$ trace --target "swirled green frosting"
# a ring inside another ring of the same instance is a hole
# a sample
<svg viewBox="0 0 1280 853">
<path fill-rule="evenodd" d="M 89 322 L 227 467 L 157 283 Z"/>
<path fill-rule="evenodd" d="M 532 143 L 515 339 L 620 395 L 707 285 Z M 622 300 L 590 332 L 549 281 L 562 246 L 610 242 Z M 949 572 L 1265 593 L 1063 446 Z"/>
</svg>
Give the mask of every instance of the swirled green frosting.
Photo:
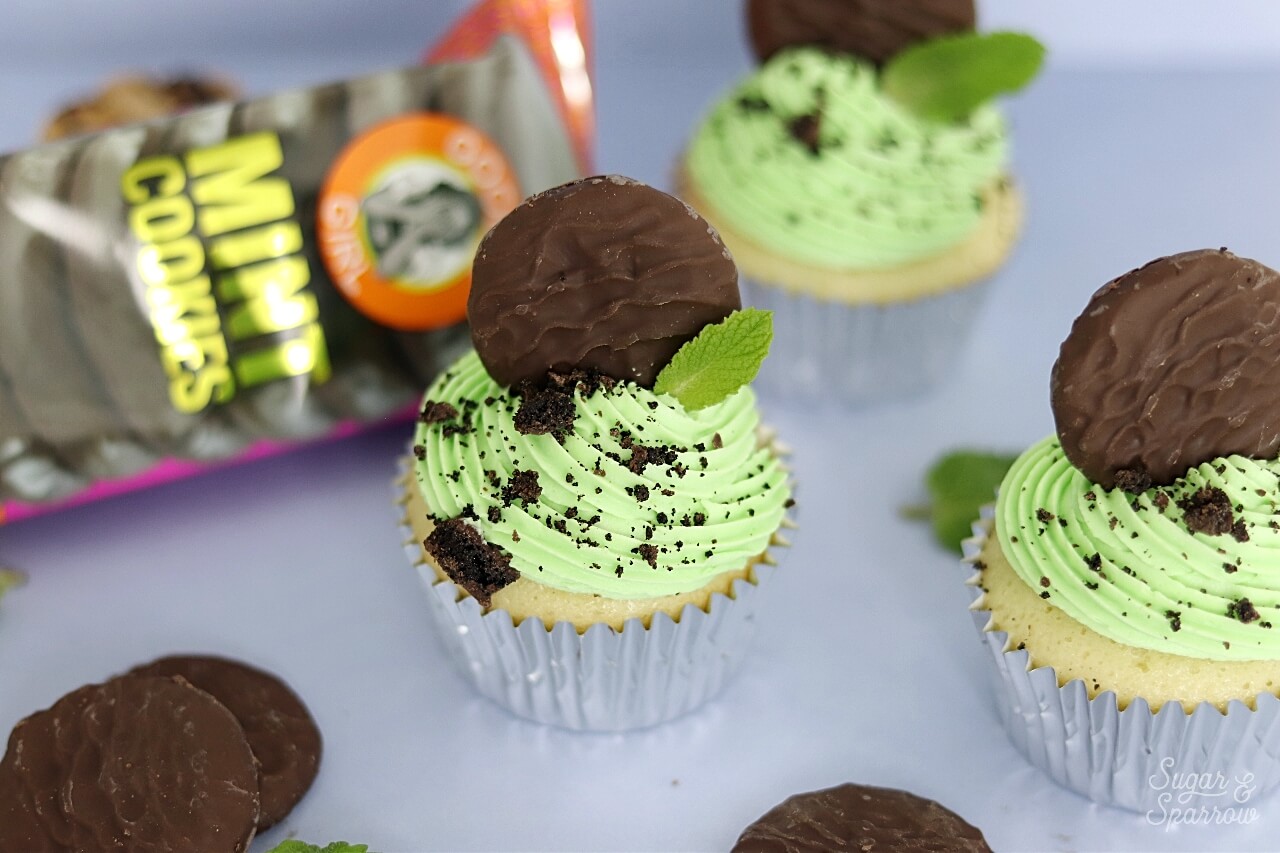
<svg viewBox="0 0 1280 853">
<path fill-rule="evenodd" d="M 885 269 L 932 255 L 958 244 L 976 228 L 982 214 L 982 192 L 1000 179 L 1008 155 L 1005 123 L 995 108 L 986 104 L 959 123 L 940 123 L 917 117 L 882 93 L 876 68 L 851 57 L 809 47 L 780 52 L 713 109 L 692 140 L 686 163 L 689 179 L 726 225 L 778 255 L 819 266 L 841 269 Z"/>
<path fill-rule="evenodd" d="M 1191 657 L 1216 660 L 1280 660 L 1280 621 L 1280 460 L 1256 460 L 1232 455 L 1197 466 L 1171 486 L 1150 488 L 1138 494 L 1098 488 L 1067 460 L 1055 436 L 1030 447 L 1015 463 L 1000 486 L 996 512 L 998 542 L 1018 575 L 1033 589 L 1072 618 L 1109 639 L 1132 646 Z"/>
<path fill-rule="evenodd" d="M 626 382 L 585 395 L 581 385 L 573 394 L 574 424 L 561 443 L 553 434 L 522 434 L 514 423 L 521 401 L 494 382 L 473 351 L 454 364 L 426 392 L 427 403 L 446 403 L 456 408 L 457 417 L 417 426 L 415 475 L 427 505 L 438 519 L 466 516 L 489 543 L 503 548 L 520 575 L 561 590 L 625 599 L 657 597 L 695 590 L 723 571 L 739 570 L 764 551 L 782 520 L 790 496 L 785 472 L 771 450 L 759 446 L 754 394 L 745 388 L 722 402 L 690 412 L 673 399 Z M 512 482 L 527 481 L 527 472 L 537 473 L 538 497 L 529 501 L 517 496 Z"/>
</svg>

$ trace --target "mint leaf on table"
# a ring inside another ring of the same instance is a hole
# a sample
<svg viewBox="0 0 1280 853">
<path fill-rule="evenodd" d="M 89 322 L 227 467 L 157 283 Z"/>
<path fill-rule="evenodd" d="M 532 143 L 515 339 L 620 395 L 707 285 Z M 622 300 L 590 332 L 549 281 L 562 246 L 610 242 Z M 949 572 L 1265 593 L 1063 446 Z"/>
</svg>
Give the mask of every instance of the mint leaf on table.
<svg viewBox="0 0 1280 853">
<path fill-rule="evenodd" d="M 1029 35 L 1011 32 L 995 32 L 985 34 L 967 33 L 940 37 L 913 45 L 892 58 L 881 72 L 881 87 L 886 94 L 920 117 L 941 122 L 952 122 L 966 117 L 982 104 L 1001 94 L 1017 91 L 1031 81 L 1041 69 L 1046 50 L 1042 44 Z"/>
<path fill-rule="evenodd" d="M 25 576 L 16 570 L 0 567 L 0 598 L 3 598 L 5 592 L 11 588 L 19 586 L 25 582 Z"/>
<path fill-rule="evenodd" d="M 694 338 L 685 343 L 657 376 L 654 393 L 674 396 L 686 409 L 693 410 L 704 408 L 724 400 L 754 379 L 769 349 L 773 337 L 772 312 L 753 308 L 745 308 L 731 314 L 720 323 L 708 325 Z"/>
<path fill-rule="evenodd" d="M 905 515 L 930 520 L 938 544 L 958 553 L 961 551 L 961 541 L 971 535 L 972 523 L 978 519 L 980 507 L 994 501 L 995 491 L 1018 456 L 969 450 L 956 450 L 943 455 L 930 468 L 926 474 L 926 486 L 932 503 L 927 507 L 904 509 Z"/>
<path fill-rule="evenodd" d="M 295 840 L 286 840 L 272 849 L 269 853 L 368 853 L 368 845 L 352 845 L 345 842 L 334 842 L 322 848 L 318 846 Z"/>
</svg>

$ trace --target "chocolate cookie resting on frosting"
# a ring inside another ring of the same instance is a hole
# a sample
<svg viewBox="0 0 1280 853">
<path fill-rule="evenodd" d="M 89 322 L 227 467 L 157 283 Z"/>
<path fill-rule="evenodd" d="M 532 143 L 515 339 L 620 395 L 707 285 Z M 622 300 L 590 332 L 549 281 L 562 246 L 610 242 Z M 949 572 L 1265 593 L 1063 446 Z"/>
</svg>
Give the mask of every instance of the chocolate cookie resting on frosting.
<svg viewBox="0 0 1280 853">
<path fill-rule="evenodd" d="M 1270 268 L 1222 249 L 1193 251 L 1157 259 L 1110 282 L 1095 293 L 1064 342 L 1051 376 L 1051 399 L 1057 431 L 1067 458 L 1097 485 L 1140 491 L 1152 485 L 1167 485 L 1201 463 L 1234 454 L 1255 458 L 1272 458 L 1280 448 L 1280 275 Z"/>
<path fill-rule="evenodd" d="M 673 197 L 631 179 L 613 175 L 588 178 L 550 189 L 526 200 L 488 233 L 478 248 L 467 311 L 475 347 L 488 373 L 500 384 L 514 386 L 524 381 L 541 382 L 549 371 L 590 370 L 648 388 L 679 348 L 709 324 L 719 322 L 741 306 L 735 264 L 713 228 L 693 210 Z"/>
<path fill-rule="evenodd" d="M 762 63 L 784 48 L 805 45 L 825 48 L 837 52 L 849 52 L 880 65 L 914 43 L 950 33 L 975 29 L 976 14 L 973 0 L 747 0 L 747 15 L 750 38 L 757 56 Z"/>
<path fill-rule="evenodd" d="M 991 850 L 980 831 L 940 804 L 903 791 L 847 783 L 832 788 L 793 796 L 772 809 L 744 830 L 732 849 L 736 853 L 834 853 L 838 851 L 915 851 L 987 853 Z"/>
</svg>

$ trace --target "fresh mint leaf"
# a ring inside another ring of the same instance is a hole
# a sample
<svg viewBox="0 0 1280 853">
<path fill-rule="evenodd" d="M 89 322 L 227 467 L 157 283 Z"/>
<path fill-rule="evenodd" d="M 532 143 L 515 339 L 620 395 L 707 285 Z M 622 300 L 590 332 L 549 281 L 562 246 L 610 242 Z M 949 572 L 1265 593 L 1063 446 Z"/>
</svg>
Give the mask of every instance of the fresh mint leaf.
<svg viewBox="0 0 1280 853">
<path fill-rule="evenodd" d="M 1001 94 L 1019 90 L 1032 80 L 1040 70 L 1046 52 L 1044 46 L 1030 35 L 1011 32 L 995 32 L 986 34 L 968 33 L 945 36 L 919 43 L 904 50 L 889 61 L 882 71 L 881 85 L 884 92 L 911 111 L 924 118 L 942 122 L 952 122 L 966 117 L 982 104 Z"/>
<path fill-rule="evenodd" d="M 943 455 L 928 469 L 925 480 L 931 503 L 927 508 L 909 508 L 904 511 L 908 516 L 930 520 L 936 540 L 944 547 L 959 553 L 962 540 L 970 536 L 972 523 L 977 520 L 982 506 L 993 501 L 996 489 L 1017 457 L 1012 455 L 970 450 L 956 450 Z"/>
<path fill-rule="evenodd" d="M 291 839 L 283 842 L 267 853 L 368 853 L 368 845 L 352 845 L 345 842 L 334 842 L 322 848 L 318 846 Z"/>
<path fill-rule="evenodd" d="M 7 590 L 19 586 L 25 582 L 25 577 L 21 572 L 11 569 L 0 567 L 0 598 L 2 598 Z"/>
<path fill-rule="evenodd" d="M 654 388 L 655 393 L 673 395 L 688 410 L 702 409 L 728 398 L 755 377 L 772 341 L 772 312 L 753 308 L 747 308 L 732 313 L 720 323 L 706 326 L 697 336 L 684 344 L 658 376 Z"/>
</svg>

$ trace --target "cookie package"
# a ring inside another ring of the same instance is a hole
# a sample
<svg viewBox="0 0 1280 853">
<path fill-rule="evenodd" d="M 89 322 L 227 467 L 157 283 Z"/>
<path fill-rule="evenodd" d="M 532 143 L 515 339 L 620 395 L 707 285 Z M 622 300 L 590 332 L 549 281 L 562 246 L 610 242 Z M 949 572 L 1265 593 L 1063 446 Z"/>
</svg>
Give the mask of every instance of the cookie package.
<svg viewBox="0 0 1280 853">
<path fill-rule="evenodd" d="M 244 461 L 414 414 L 417 392 L 469 345 L 464 315 L 473 255 L 482 235 L 524 197 L 581 175 L 590 165 L 593 134 L 586 0 L 479 0 L 459 19 L 419 65 L 313 88 L 199 106 L 153 120 L 52 142 L 0 157 L 0 523 L 195 474 L 213 465 Z M 552 50 L 553 44 L 576 44 L 581 50 Z"/>
</svg>

